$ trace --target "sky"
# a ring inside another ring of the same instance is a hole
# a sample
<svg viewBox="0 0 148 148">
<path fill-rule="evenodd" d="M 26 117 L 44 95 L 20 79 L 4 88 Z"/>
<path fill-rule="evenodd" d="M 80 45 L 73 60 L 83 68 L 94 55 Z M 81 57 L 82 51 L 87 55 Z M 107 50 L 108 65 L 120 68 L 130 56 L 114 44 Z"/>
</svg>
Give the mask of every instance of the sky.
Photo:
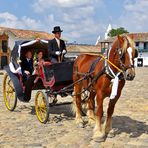
<svg viewBox="0 0 148 148">
<path fill-rule="evenodd" d="M 0 26 L 6 27 L 10 27 L 14 28 L 44 31 L 51 33 L 54 26 L 60 26 L 63 31 L 62 36 L 70 43 L 74 42 L 78 43 L 91 44 L 95 44 L 96 41 L 99 35 L 103 38 L 109 23 L 112 25 L 112 28 L 124 27 L 126 29 L 130 32 L 148 32 L 148 0 L 0 0 Z"/>
</svg>

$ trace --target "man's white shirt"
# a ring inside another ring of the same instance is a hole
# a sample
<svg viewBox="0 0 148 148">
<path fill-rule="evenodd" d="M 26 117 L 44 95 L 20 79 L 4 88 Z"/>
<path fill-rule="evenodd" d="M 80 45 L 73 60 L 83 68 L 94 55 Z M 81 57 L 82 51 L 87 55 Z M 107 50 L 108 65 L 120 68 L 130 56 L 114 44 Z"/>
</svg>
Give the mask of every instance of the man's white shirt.
<svg viewBox="0 0 148 148">
<path fill-rule="evenodd" d="M 60 40 L 56 38 L 55 38 L 59 48 L 60 48 Z"/>
</svg>

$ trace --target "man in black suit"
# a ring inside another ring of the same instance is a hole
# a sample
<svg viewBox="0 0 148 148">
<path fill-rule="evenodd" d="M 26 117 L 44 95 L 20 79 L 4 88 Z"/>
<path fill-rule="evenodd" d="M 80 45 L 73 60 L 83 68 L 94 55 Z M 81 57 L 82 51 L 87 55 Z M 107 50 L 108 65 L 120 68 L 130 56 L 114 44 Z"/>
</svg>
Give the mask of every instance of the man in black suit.
<svg viewBox="0 0 148 148">
<path fill-rule="evenodd" d="M 25 55 L 25 58 L 23 59 L 22 60 L 21 66 L 23 78 L 24 78 L 24 81 L 28 79 L 28 77 L 32 74 L 33 70 L 33 65 L 32 52 L 31 51 L 27 51 Z"/>
<path fill-rule="evenodd" d="M 49 45 L 48 49 L 49 57 L 52 63 L 62 62 L 64 57 L 64 56 L 67 52 L 65 44 L 65 42 L 59 38 L 61 38 L 61 32 L 64 31 L 60 29 L 60 26 L 55 26 L 52 32 L 55 36 L 55 38 L 49 41 Z"/>
</svg>

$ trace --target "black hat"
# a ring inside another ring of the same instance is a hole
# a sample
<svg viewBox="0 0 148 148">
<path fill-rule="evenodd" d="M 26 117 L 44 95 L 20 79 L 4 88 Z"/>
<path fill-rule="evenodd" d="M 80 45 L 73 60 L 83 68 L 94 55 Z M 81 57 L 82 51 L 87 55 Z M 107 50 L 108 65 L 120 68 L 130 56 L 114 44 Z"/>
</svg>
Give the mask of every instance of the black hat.
<svg viewBox="0 0 148 148">
<path fill-rule="evenodd" d="M 63 30 L 61 30 L 60 26 L 55 26 L 53 29 L 52 33 L 61 32 L 63 32 Z"/>
</svg>

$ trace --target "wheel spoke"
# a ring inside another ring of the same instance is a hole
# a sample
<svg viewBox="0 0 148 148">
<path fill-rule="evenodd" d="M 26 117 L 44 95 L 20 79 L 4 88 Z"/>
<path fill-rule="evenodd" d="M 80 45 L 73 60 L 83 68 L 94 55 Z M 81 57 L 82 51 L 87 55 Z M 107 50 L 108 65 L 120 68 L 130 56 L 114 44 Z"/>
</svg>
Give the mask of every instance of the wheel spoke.
<svg viewBox="0 0 148 148">
<path fill-rule="evenodd" d="M 9 76 L 6 74 L 5 76 L 4 74 L 3 88 L 4 94 L 4 98 L 5 104 L 8 110 L 13 111 L 15 108 L 17 103 L 17 99 L 15 94 L 15 90 L 12 82 Z"/>
<path fill-rule="evenodd" d="M 47 106 L 46 98 L 46 94 L 42 93 L 44 92 L 38 91 L 36 95 L 35 101 L 35 105 L 36 113 L 38 118 L 41 123 L 46 123 L 48 120 L 49 114 L 49 110 Z"/>
<path fill-rule="evenodd" d="M 42 111 L 43 110 L 39 109 L 40 115 L 42 122 L 44 120 L 46 116 Z"/>
</svg>

